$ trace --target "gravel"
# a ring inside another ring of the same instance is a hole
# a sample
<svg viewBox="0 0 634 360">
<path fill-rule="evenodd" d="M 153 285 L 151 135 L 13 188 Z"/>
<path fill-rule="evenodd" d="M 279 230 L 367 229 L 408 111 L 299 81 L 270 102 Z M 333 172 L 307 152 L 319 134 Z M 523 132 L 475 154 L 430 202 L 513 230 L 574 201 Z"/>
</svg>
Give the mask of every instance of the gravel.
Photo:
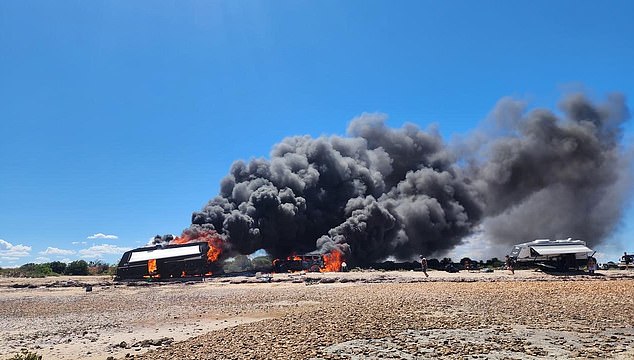
<svg viewBox="0 0 634 360">
<path fill-rule="evenodd" d="M 542 358 L 634 358 L 634 280 L 616 280 L 608 282 L 572 281 L 471 283 L 376 284 L 345 287 L 312 286 L 303 290 L 269 292 L 267 296 L 303 299 L 317 303 L 289 308 L 277 318 L 216 331 L 143 355 L 141 359 L 308 359 L 368 359 L 389 358 L 412 359 L 459 358 L 519 359 Z"/>
<path fill-rule="evenodd" d="M 275 275 L 270 283 L 254 282 L 255 278 L 235 279 L 216 279 L 206 282 L 143 286 L 130 286 L 95 282 L 92 293 L 78 287 L 46 287 L 46 282 L 39 282 L 37 288 L 16 288 L 0 283 L 0 359 L 6 358 L 24 348 L 43 354 L 45 359 L 105 359 L 109 357 L 143 359 L 418 359 L 447 358 L 451 359 L 634 358 L 634 273 L 613 273 L 619 276 L 577 277 L 556 277 L 519 271 L 513 276 L 506 273 L 450 275 L 431 271 L 429 281 L 416 273 L 405 272 L 326 274 L 299 276 Z"/>
</svg>

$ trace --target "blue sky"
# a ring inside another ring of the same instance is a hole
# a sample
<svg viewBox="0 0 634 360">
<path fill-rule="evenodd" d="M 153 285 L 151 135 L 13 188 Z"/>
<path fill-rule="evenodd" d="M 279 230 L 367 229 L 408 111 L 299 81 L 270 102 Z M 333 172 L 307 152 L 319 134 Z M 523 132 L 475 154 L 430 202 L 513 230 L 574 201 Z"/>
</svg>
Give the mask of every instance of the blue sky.
<svg viewBox="0 0 634 360">
<path fill-rule="evenodd" d="M 349 121 L 363 112 L 388 113 L 391 127 L 410 121 L 424 127 L 436 122 L 446 140 L 474 129 L 503 95 L 527 100 L 531 106 L 554 107 L 566 91 L 584 89 L 599 100 L 609 91 L 625 92 L 631 109 L 634 90 L 633 2 L 548 1 L 512 2 L 486 1 L 168 1 L 1 1 L 0 12 L 0 266 L 13 266 L 32 261 L 95 259 L 116 262 L 123 249 L 140 246 L 155 234 L 178 233 L 189 225 L 191 212 L 199 209 L 218 192 L 218 184 L 234 160 L 267 156 L 271 146 L 286 136 L 344 134 Z M 612 257 L 634 243 L 634 211 L 630 208 L 620 229 L 602 251 Z M 634 127 L 629 123 L 625 138 L 633 139 Z"/>
</svg>

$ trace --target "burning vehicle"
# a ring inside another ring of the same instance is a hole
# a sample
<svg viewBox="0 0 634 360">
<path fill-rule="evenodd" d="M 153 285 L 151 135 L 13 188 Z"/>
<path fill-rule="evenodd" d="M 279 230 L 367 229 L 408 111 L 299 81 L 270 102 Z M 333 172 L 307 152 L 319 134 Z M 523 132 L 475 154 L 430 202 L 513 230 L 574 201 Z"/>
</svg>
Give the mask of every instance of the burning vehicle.
<svg viewBox="0 0 634 360">
<path fill-rule="evenodd" d="M 131 250 L 124 253 L 118 265 L 115 280 L 165 279 L 210 276 L 218 269 L 217 262 L 222 252 L 223 246 L 223 239 L 214 232 L 192 234 L 186 233 L 179 237 L 169 236 L 166 241 L 157 241 L 151 246 L 143 247 Z M 155 240 L 162 238 L 158 236 Z"/>
<path fill-rule="evenodd" d="M 221 271 L 222 260 L 231 253 L 226 243 L 227 239 L 214 231 L 199 229 L 195 231 L 185 230 L 181 236 L 167 235 L 161 236 L 157 235 L 152 241 L 151 245 L 131 250 L 124 253 L 118 265 L 115 280 L 137 280 L 148 279 L 163 280 L 210 276 Z M 324 254 L 317 252 L 300 255 L 293 255 L 283 259 L 277 259 L 273 261 L 274 272 L 280 273 L 304 271 L 317 272 L 337 272 L 342 270 L 343 252 L 334 250 Z"/>
<path fill-rule="evenodd" d="M 196 276 L 211 275 L 213 266 L 208 260 L 207 254 L 209 250 L 209 245 L 205 242 L 195 243 L 148 247 L 139 248 L 125 252 L 122 257 L 118 265 L 115 280 L 138 279 L 162 279 L 177 278 L 191 276 Z"/>
<path fill-rule="evenodd" d="M 323 254 L 315 252 L 299 255 L 293 255 L 283 259 L 277 259 L 273 260 L 273 271 L 276 273 L 281 273 L 305 271 L 312 272 L 338 272 L 342 271 L 343 256 L 341 252 L 334 250 L 329 253 Z"/>
</svg>

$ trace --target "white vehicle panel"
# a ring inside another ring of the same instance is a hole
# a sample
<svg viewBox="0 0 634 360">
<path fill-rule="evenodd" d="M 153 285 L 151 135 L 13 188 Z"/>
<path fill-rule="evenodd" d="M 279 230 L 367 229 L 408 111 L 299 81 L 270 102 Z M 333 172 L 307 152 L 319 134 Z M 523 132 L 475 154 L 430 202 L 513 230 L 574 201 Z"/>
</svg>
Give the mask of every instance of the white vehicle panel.
<svg viewBox="0 0 634 360">
<path fill-rule="evenodd" d="M 157 248 L 157 249 L 140 252 L 132 252 L 129 262 L 134 262 L 145 261 L 153 259 L 158 259 L 174 257 L 192 255 L 200 255 L 200 250 L 199 245 L 194 246 L 171 248 Z"/>
<path fill-rule="evenodd" d="M 543 256 L 561 254 L 568 254 L 587 253 L 591 253 L 594 251 L 583 245 L 551 245 L 549 246 L 531 246 L 531 248 L 539 254 Z"/>
</svg>

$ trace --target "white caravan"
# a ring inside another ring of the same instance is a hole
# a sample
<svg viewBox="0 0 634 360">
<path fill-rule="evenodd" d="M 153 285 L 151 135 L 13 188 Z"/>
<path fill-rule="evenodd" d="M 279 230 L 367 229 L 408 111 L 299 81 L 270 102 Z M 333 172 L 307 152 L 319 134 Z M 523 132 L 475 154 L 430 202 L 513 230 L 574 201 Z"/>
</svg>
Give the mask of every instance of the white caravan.
<svg viewBox="0 0 634 360">
<path fill-rule="evenodd" d="M 540 263 L 548 267 L 560 270 L 566 270 L 585 265 L 589 257 L 593 256 L 595 251 L 586 246 L 586 242 L 581 240 L 574 240 L 570 238 L 563 240 L 538 239 L 533 241 L 515 245 L 509 256 L 519 263 Z"/>
</svg>

